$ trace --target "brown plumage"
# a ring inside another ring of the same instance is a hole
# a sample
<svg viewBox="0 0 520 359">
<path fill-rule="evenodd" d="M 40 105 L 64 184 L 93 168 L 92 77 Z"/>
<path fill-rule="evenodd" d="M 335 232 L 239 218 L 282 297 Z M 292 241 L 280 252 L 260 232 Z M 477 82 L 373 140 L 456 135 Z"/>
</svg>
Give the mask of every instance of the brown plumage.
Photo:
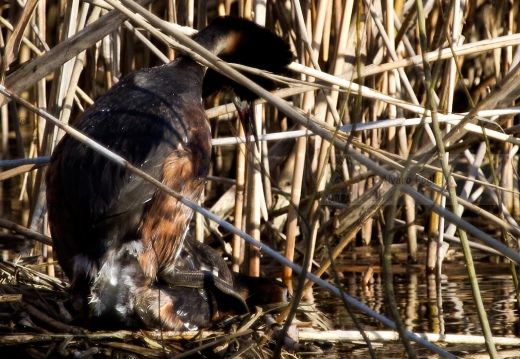
<svg viewBox="0 0 520 359">
<path fill-rule="evenodd" d="M 170 329 L 184 329 L 202 325 L 204 318 L 193 324 L 178 314 L 195 304 L 180 303 L 180 298 L 192 297 L 200 308 L 195 310 L 210 312 L 211 306 L 218 303 L 209 292 L 201 296 L 199 289 L 168 285 L 161 279 L 162 274 L 173 271 L 193 214 L 192 210 L 117 164 L 110 161 L 74 139 L 66 135 L 55 148 L 47 172 L 47 194 L 49 223 L 59 263 L 71 281 L 73 294 L 80 307 L 86 309 L 91 325 L 105 327 L 131 327 L 154 326 L 160 322 Z M 203 94 L 213 92 L 230 83 L 239 97 L 250 100 L 255 96 L 244 88 L 209 74 L 211 81 L 205 80 L 205 68 L 187 56 L 180 56 L 170 64 L 138 71 L 125 77 L 87 109 L 75 125 L 77 129 L 126 159 L 190 200 L 197 201 L 200 197 L 210 164 L 211 132 L 201 101 Z M 269 31 L 245 20 L 226 17 L 217 19 L 194 36 L 194 40 L 209 50 L 229 61 L 257 67 L 280 73 L 292 58 L 288 45 Z M 208 314 L 206 321 L 213 320 L 212 316 Z M 155 302 L 155 298 L 162 298 L 161 303 Z"/>
</svg>

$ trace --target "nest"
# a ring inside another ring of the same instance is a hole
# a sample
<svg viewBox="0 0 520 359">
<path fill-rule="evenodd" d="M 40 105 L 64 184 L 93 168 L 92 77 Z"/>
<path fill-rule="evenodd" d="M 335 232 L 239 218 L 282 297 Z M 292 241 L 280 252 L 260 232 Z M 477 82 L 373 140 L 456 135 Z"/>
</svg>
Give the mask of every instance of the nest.
<svg viewBox="0 0 520 359">
<path fill-rule="evenodd" d="M 199 357 L 204 358 L 272 358 L 279 326 L 271 314 L 281 309 L 279 304 L 261 308 L 256 306 L 248 315 L 230 317 L 216 326 L 199 331 L 183 332 L 161 331 L 130 331 L 124 330 L 91 332 L 86 329 L 72 324 L 74 314 L 69 303 L 68 282 L 43 274 L 28 264 L 16 264 L 2 260 L 0 267 L 2 281 L 0 288 L 0 353 L 9 358 L 169 358 Z M 316 353 L 320 350 L 313 346 L 298 343 L 286 337 L 282 356 L 294 356 L 290 353 L 305 351 Z"/>
</svg>

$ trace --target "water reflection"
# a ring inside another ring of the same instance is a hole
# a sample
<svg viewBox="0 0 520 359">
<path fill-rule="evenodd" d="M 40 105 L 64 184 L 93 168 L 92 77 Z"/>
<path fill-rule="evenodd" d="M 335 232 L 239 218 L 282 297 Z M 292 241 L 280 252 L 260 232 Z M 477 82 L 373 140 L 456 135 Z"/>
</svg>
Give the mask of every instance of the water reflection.
<svg viewBox="0 0 520 359">
<path fill-rule="evenodd" d="M 469 281 L 462 263 L 452 263 L 446 266 L 445 272 L 442 276 L 440 288 L 437 288 L 435 277 L 422 274 L 417 268 L 394 275 L 394 289 L 401 316 L 408 330 L 417 333 L 426 332 L 442 334 L 456 334 L 481 335 L 482 333 Z M 517 314 L 515 293 L 513 281 L 509 274 L 507 265 L 486 263 L 477 266 L 478 283 L 493 335 L 500 336 L 514 335 Z M 379 313 L 388 315 L 386 295 L 378 268 L 375 265 L 373 279 L 363 287 L 363 275 L 358 266 L 350 269 L 345 263 L 342 267 L 344 275 L 343 285 L 348 294 Z M 351 329 L 355 328 L 341 301 L 320 290 L 316 290 L 315 297 L 320 309 L 330 314 L 339 329 Z M 358 312 L 357 317 L 366 330 L 388 330 L 377 321 Z M 388 350 L 397 352 L 395 357 L 403 357 L 403 352 L 400 344 L 391 347 L 385 344 L 385 358 L 395 356 L 388 356 Z M 350 347 L 349 354 L 353 354 L 353 350 L 357 351 L 356 358 L 364 357 L 369 354 L 361 346 L 354 349 Z M 421 357 L 435 357 L 418 348 Z M 484 348 L 473 348 L 474 353 Z"/>
</svg>

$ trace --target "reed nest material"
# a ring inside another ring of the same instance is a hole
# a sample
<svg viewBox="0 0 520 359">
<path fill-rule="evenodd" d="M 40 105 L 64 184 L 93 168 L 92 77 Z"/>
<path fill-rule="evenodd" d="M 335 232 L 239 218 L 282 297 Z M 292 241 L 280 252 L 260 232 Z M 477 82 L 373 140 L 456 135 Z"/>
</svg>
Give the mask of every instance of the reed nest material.
<svg viewBox="0 0 520 359">
<path fill-rule="evenodd" d="M 123 358 L 202 357 L 228 357 L 232 355 L 238 355 L 243 358 L 263 358 L 272 356 L 272 339 L 265 336 L 268 327 L 274 329 L 277 325 L 270 313 L 278 313 L 281 307 L 273 306 L 262 308 L 257 307 L 253 313 L 239 317 L 231 317 L 223 321 L 216 327 L 205 330 L 188 332 L 154 331 L 101 331 L 91 332 L 70 322 L 74 313 L 69 304 L 69 295 L 67 291 L 67 283 L 48 276 L 31 268 L 31 264 L 17 265 L 3 260 L 0 264 L 0 271 L 3 284 L 0 284 L 0 353 L 5 357 L 59 358 L 66 357 Z M 319 348 L 287 337 L 285 346 L 292 352 L 320 353 Z"/>
</svg>

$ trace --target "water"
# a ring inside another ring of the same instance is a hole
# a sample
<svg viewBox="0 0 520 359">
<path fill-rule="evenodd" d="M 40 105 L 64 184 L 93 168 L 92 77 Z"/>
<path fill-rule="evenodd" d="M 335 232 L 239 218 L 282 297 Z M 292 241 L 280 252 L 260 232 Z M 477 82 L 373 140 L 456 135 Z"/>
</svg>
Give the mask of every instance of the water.
<svg viewBox="0 0 520 359">
<path fill-rule="evenodd" d="M 476 308 L 466 270 L 462 261 L 454 261 L 444 264 L 440 292 L 437 291 L 434 277 L 424 275 L 424 266 L 414 266 L 398 265 L 394 267 L 394 289 L 399 311 L 407 330 L 417 333 L 435 333 L 477 335 L 482 335 L 479 319 L 476 312 Z M 507 264 L 497 264 L 486 262 L 476 263 L 479 287 L 491 328 L 494 336 L 515 336 L 517 314 L 515 292 L 512 278 Z M 367 286 L 362 285 L 363 274 L 360 270 L 359 261 L 346 260 L 337 263 L 344 275 L 343 284 L 347 293 L 372 309 L 388 317 L 386 294 L 378 267 L 374 265 L 375 273 Z M 331 296 L 328 292 L 317 289 L 314 294 L 318 308 L 327 314 L 337 326 L 335 329 L 354 330 L 355 326 L 339 298 Z M 333 358 L 353 357 L 357 358 L 370 358 L 369 353 L 364 343 L 335 345 L 333 350 L 329 350 L 326 357 Z M 401 343 L 387 343 L 381 344 L 373 343 L 378 357 L 385 358 L 403 358 L 407 356 Z M 451 345 L 445 348 L 456 356 L 481 355 L 487 356 L 484 345 Z M 377 321 L 357 311 L 357 318 L 366 330 L 389 330 Z M 434 358 L 438 357 L 420 346 L 413 344 L 420 358 Z M 514 355 L 507 354 L 503 357 L 514 357 L 520 355 L 517 351 Z"/>
</svg>

